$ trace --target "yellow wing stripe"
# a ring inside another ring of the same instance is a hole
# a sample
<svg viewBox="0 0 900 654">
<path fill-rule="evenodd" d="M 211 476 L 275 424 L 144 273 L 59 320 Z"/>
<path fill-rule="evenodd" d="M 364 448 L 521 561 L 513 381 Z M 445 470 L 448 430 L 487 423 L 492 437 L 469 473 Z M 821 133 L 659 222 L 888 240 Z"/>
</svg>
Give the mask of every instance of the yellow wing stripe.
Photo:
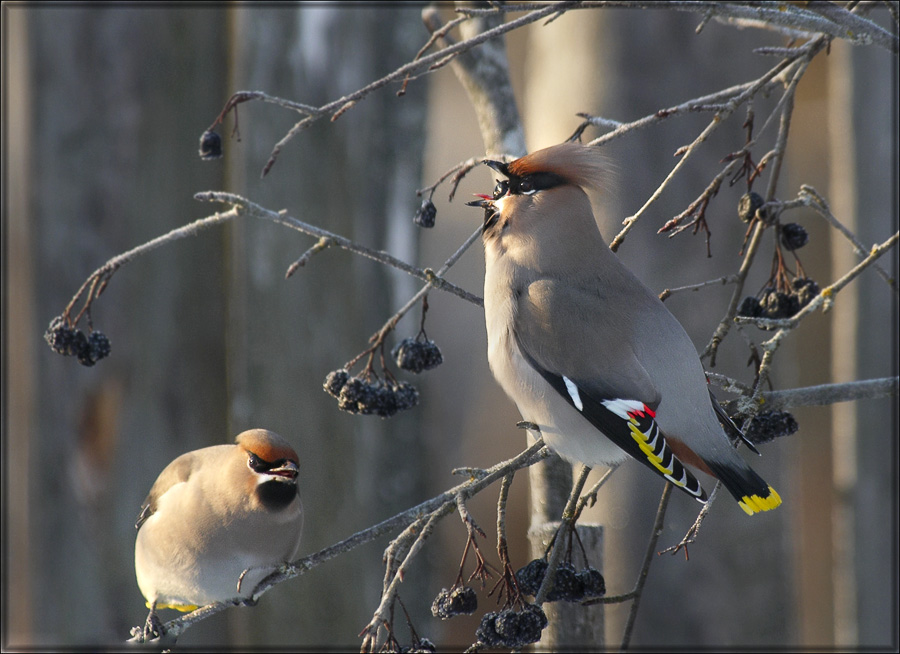
<svg viewBox="0 0 900 654">
<path fill-rule="evenodd" d="M 631 420 L 629 426 L 633 438 L 644 453 L 648 461 L 664 475 L 669 475 L 673 474 L 673 469 L 661 466 L 662 459 L 651 447 L 647 441 L 647 435 L 641 431 L 635 421 Z"/>
<path fill-rule="evenodd" d="M 752 515 L 758 512 L 764 512 L 778 507 L 783 502 L 778 494 L 770 485 L 768 488 L 769 494 L 765 497 L 761 497 L 757 495 L 742 497 L 739 501 L 739 505 L 748 515 Z"/>
</svg>

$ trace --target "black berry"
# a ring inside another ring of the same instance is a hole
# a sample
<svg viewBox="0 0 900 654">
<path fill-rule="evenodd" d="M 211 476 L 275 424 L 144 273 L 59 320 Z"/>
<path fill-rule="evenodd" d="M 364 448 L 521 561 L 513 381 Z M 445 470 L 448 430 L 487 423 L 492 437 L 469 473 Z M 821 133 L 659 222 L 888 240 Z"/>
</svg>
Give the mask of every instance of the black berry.
<svg viewBox="0 0 900 654">
<path fill-rule="evenodd" d="M 433 642 L 426 638 L 418 638 L 409 649 L 405 650 L 413 654 L 427 654 L 436 652 L 436 647 Z"/>
<path fill-rule="evenodd" d="M 432 614 L 443 619 L 448 619 L 457 615 L 469 615 L 473 613 L 477 610 L 477 597 L 474 590 L 470 587 L 466 586 L 455 586 L 451 590 L 443 589 L 435 599 L 432 605 Z"/>
<path fill-rule="evenodd" d="M 414 218 L 414 223 L 419 226 L 425 228 L 432 228 L 435 224 L 436 212 L 436 208 L 432 201 L 429 199 L 424 201 L 423 201 L 420 207 L 417 211 Z"/>
<path fill-rule="evenodd" d="M 218 159 L 222 157 L 222 143 L 220 135 L 213 131 L 207 130 L 201 135 L 199 151 L 201 159 L 206 160 Z"/>
<path fill-rule="evenodd" d="M 553 588 L 547 593 L 547 601 L 581 601 L 584 597 L 584 589 L 581 581 L 576 574 L 574 567 L 571 563 L 560 563 L 557 569 Z"/>
<path fill-rule="evenodd" d="M 371 393 L 368 383 L 364 379 L 357 377 L 352 377 L 347 379 L 338 396 L 339 403 L 338 405 L 341 410 L 353 413 L 360 413 L 359 402 L 366 403 Z"/>
<path fill-rule="evenodd" d="M 536 595 L 544 578 L 548 565 L 547 561 L 543 559 L 535 559 L 516 572 L 516 580 L 520 591 L 532 596 Z"/>
<path fill-rule="evenodd" d="M 540 639 L 542 630 L 547 626 L 548 620 L 541 607 L 534 605 L 526 605 L 519 615 L 519 636 L 521 640 L 516 644 L 511 644 L 510 647 L 517 648 L 536 642 Z"/>
<path fill-rule="evenodd" d="M 370 382 L 360 377 L 344 377 L 345 371 L 339 371 L 329 374 L 325 381 L 325 390 L 329 392 L 340 387 L 337 397 L 339 409 L 355 414 L 374 415 L 389 417 L 400 411 L 414 407 L 418 402 L 418 391 L 406 382 L 397 383 L 384 381 L 380 379 Z"/>
<path fill-rule="evenodd" d="M 419 398 L 419 394 L 416 388 L 407 382 L 400 382 L 395 390 L 396 401 L 398 411 L 406 410 L 414 407 L 418 404 Z"/>
<path fill-rule="evenodd" d="M 762 313 L 762 317 L 774 319 L 787 318 L 792 317 L 799 309 L 799 302 L 797 297 L 792 293 L 788 294 L 771 288 L 767 288 L 761 301 Z"/>
<path fill-rule="evenodd" d="M 406 338 L 393 349 L 392 353 L 399 368 L 415 373 L 419 373 L 436 367 L 443 362 L 442 353 L 436 344 L 430 340 L 421 341 L 414 338 Z"/>
<path fill-rule="evenodd" d="M 820 289 L 818 285 L 813 279 L 807 278 L 797 278 L 793 280 L 792 285 L 799 304 L 800 309 L 804 308 L 814 298 L 820 293 Z"/>
<path fill-rule="evenodd" d="M 541 632 L 547 624 L 546 616 L 540 607 L 533 605 L 528 605 L 520 612 L 515 612 L 509 609 L 499 612 L 494 620 L 494 630 L 500 641 L 500 645 L 514 649 L 519 649 L 540 640 Z"/>
<path fill-rule="evenodd" d="M 756 217 L 757 210 L 761 208 L 764 204 L 764 199 L 758 194 L 754 192 L 750 192 L 740 197 L 738 208 L 738 215 L 743 222 L 749 222 Z"/>
<path fill-rule="evenodd" d="M 499 615 L 497 612 L 488 612 L 483 616 L 480 624 L 476 631 L 476 638 L 487 646 L 492 647 L 502 645 L 503 641 L 496 628 L 496 621 Z"/>
<path fill-rule="evenodd" d="M 805 228 L 799 224 L 795 223 L 788 223 L 781 226 L 781 244 L 787 249 L 792 251 L 800 248 L 807 244 L 809 240 L 809 235 Z"/>
<path fill-rule="evenodd" d="M 51 322 L 44 334 L 44 338 L 53 351 L 66 356 L 71 356 L 78 355 L 86 345 L 87 339 L 81 331 L 71 327 L 60 317 L 56 317 Z"/>
<path fill-rule="evenodd" d="M 754 318 L 762 316 L 762 307 L 759 300 L 753 296 L 747 296 L 742 301 L 737 310 L 737 315 Z"/>
<path fill-rule="evenodd" d="M 323 385 L 324 390 L 335 398 L 339 397 L 341 391 L 349 379 L 349 372 L 345 369 L 339 369 L 328 373 L 325 379 Z"/>
<path fill-rule="evenodd" d="M 784 411 L 766 411 L 760 413 L 751 420 L 749 425 L 744 430 L 744 435 L 752 444 L 760 444 L 768 442 L 777 438 L 793 434 L 800 428 L 792 414 Z"/>
<path fill-rule="evenodd" d="M 602 597 L 606 592 L 605 581 L 601 573 L 592 567 L 588 567 L 578 572 L 576 576 L 581 584 L 584 598 L 593 598 Z"/>
<path fill-rule="evenodd" d="M 90 335 L 84 342 L 77 355 L 79 362 L 86 366 L 93 366 L 96 362 L 110 354 L 111 348 L 108 337 L 100 331 L 92 331 Z"/>
</svg>

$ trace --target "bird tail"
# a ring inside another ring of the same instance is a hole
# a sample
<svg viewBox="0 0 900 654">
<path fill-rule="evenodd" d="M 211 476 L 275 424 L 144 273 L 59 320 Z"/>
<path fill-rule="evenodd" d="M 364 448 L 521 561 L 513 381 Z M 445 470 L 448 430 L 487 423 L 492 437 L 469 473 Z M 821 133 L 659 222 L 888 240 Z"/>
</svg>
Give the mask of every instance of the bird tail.
<svg viewBox="0 0 900 654">
<path fill-rule="evenodd" d="M 714 474 L 734 497 L 745 512 L 749 515 L 773 509 L 783 503 L 778 493 L 747 465 L 737 466 L 731 463 L 719 463 L 707 460 L 705 462 Z"/>
</svg>

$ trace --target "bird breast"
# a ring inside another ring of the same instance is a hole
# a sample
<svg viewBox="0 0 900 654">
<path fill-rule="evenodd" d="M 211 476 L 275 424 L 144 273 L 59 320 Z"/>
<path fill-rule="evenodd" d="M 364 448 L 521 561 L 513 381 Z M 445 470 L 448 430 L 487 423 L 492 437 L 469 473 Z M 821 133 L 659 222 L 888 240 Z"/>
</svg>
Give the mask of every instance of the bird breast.
<svg viewBox="0 0 900 654">
<path fill-rule="evenodd" d="M 493 257 L 486 248 L 485 305 L 489 365 L 499 384 L 517 406 L 523 419 L 538 425 L 545 443 L 562 457 L 570 461 L 594 465 L 615 463 L 626 459 L 625 453 L 599 431 L 556 392 L 526 360 L 519 349 L 514 332 L 517 302 L 525 282 L 515 279 L 514 269 L 501 257 Z"/>
</svg>

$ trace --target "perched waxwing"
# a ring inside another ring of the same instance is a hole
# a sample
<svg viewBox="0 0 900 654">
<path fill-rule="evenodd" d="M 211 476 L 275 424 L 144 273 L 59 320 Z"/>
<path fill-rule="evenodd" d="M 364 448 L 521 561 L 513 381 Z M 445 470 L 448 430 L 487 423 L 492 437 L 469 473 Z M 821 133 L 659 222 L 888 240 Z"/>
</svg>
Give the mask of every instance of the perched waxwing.
<svg viewBox="0 0 900 654">
<path fill-rule="evenodd" d="M 150 609 L 147 626 L 152 629 L 156 608 L 172 608 L 185 612 L 213 602 L 240 598 L 248 599 L 259 582 L 297 554 L 302 530 L 302 508 L 297 486 L 298 456 L 288 442 L 276 433 L 263 429 L 252 429 L 237 435 L 234 444 L 217 445 L 188 452 L 176 458 L 160 474 L 144 502 L 136 523 L 135 568 L 137 581 Z"/>
<path fill-rule="evenodd" d="M 537 425 L 546 444 L 565 459 L 590 466 L 617 463 L 629 454 L 702 503 L 708 496 L 684 463 L 719 478 L 747 514 L 773 509 L 781 503 L 779 495 L 742 460 L 724 430 L 737 437 L 741 433 L 711 396 L 698 354 L 681 324 L 650 289 L 625 267 L 604 243 L 584 189 L 598 187 L 605 167 L 597 148 L 569 142 L 531 153 L 508 164 L 489 160 L 484 162 L 506 178 L 497 182 L 493 195 L 469 204 L 485 208 L 483 235 L 486 265 L 484 298 L 490 367 L 499 384 L 516 404 L 523 418 Z"/>
</svg>

